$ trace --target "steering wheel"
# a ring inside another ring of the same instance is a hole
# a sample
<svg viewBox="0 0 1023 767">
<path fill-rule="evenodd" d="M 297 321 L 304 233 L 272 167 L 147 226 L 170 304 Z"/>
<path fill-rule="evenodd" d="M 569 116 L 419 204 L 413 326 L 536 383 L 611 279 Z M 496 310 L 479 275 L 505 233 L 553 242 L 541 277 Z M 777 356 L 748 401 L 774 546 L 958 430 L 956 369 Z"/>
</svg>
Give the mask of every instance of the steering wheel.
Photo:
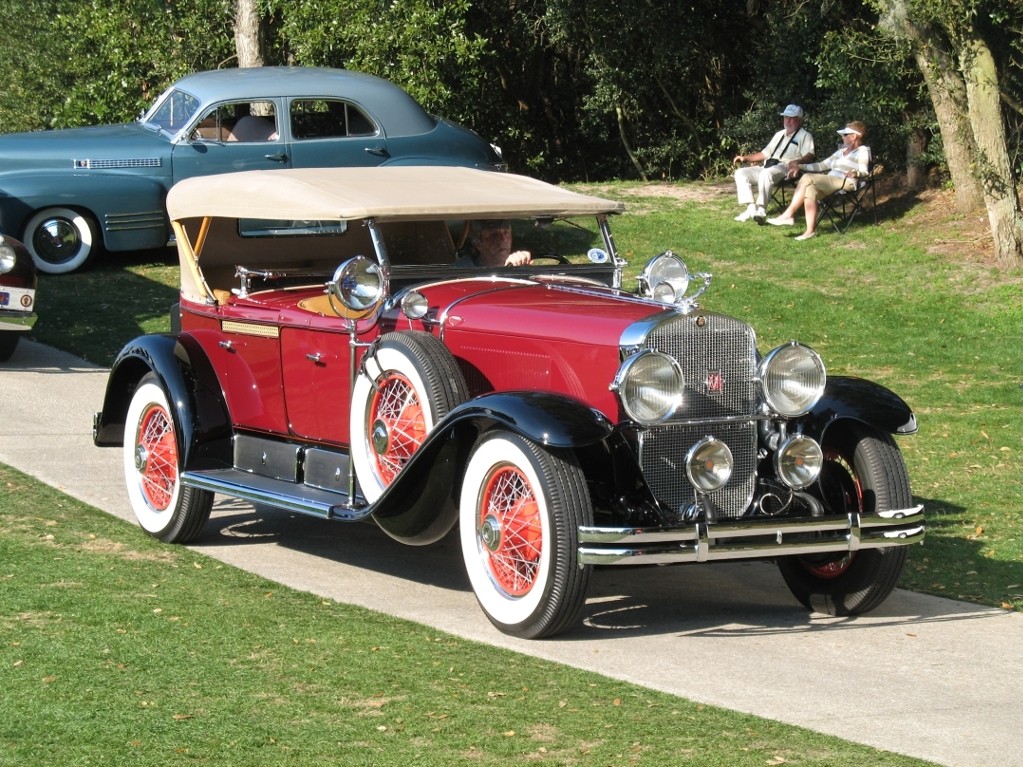
<svg viewBox="0 0 1023 767">
<path fill-rule="evenodd" d="M 542 259 L 550 259 L 554 261 L 558 264 L 566 265 L 570 265 L 571 263 L 567 258 L 559 254 L 549 253 L 550 254 L 533 255 L 531 263 L 533 263 Z"/>
</svg>

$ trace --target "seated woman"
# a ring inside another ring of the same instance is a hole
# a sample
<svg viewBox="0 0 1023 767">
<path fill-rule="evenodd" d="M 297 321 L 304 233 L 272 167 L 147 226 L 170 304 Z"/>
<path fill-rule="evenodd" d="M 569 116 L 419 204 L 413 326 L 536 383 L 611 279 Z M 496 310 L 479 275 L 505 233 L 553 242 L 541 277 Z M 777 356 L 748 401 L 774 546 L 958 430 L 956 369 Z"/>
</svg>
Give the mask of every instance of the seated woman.
<svg viewBox="0 0 1023 767">
<path fill-rule="evenodd" d="M 862 143 L 867 130 L 865 124 L 854 120 L 836 132 L 842 136 L 843 146 L 822 162 L 806 164 L 789 163 L 790 176 L 801 170 L 805 172 L 799 181 L 789 206 L 777 217 L 768 219 L 768 223 L 778 226 L 789 226 L 794 224 L 794 216 L 801 206 L 805 208 L 806 230 L 796 240 L 806 240 L 815 236 L 819 200 L 840 190 L 854 190 L 858 179 L 868 176 L 871 153 L 870 148 Z"/>
</svg>

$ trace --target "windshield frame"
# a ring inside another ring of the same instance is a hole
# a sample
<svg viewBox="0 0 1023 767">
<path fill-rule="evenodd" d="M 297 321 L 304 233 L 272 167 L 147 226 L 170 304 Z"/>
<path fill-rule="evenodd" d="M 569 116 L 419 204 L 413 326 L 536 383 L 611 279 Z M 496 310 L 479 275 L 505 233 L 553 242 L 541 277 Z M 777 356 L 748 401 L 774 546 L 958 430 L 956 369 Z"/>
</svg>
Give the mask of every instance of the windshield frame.
<svg viewBox="0 0 1023 767">
<path fill-rule="evenodd" d="M 171 86 L 157 97 L 154 103 L 139 118 L 138 122 L 148 127 L 155 128 L 172 137 L 180 135 L 194 123 L 203 108 L 203 101 L 191 93 L 176 86 Z M 183 118 L 176 118 L 173 114 L 175 110 L 184 110 L 188 115 Z M 163 116 L 169 109 L 171 113 L 167 116 Z"/>
</svg>

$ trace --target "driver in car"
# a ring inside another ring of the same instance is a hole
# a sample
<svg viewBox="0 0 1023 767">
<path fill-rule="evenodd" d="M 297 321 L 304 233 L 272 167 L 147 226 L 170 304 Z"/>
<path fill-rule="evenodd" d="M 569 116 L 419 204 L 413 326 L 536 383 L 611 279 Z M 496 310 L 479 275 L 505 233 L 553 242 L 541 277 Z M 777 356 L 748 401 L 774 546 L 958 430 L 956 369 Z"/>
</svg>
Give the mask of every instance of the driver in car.
<svg viewBox="0 0 1023 767">
<path fill-rule="evenodd" d="M 455 261 L 455 267 L 469 267 L 522 266 L 532 262 L 532 256 L 530 252 L 523 250 L 512 251 L 512 234 L 510 221 L 503 219 L 474 220 L 471 225 L 469 239 L 470 251 Z"/>
</svg>

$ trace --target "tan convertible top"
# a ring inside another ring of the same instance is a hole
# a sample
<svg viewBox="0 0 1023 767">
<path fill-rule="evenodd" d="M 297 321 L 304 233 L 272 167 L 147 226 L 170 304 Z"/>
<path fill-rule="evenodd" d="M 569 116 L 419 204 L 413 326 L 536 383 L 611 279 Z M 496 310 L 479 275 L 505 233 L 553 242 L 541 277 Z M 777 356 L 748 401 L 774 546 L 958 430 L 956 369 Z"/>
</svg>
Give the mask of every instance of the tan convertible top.
<svg viewBox="0 0 1023 767">
<path fill-rule="evenodd" d="M 287 220 L 351 220 L 373 218 L 382 221 L 591 215 L 623 212 L 623 203 L 580 194 L 524 176 L 459 167 L 417 166 L 390 166 L 384 167 L 250 171 L 190 178 L 177 183 L 168 193 L 167 206 L 171 220 L 208 217 Z"/>
</svg>

